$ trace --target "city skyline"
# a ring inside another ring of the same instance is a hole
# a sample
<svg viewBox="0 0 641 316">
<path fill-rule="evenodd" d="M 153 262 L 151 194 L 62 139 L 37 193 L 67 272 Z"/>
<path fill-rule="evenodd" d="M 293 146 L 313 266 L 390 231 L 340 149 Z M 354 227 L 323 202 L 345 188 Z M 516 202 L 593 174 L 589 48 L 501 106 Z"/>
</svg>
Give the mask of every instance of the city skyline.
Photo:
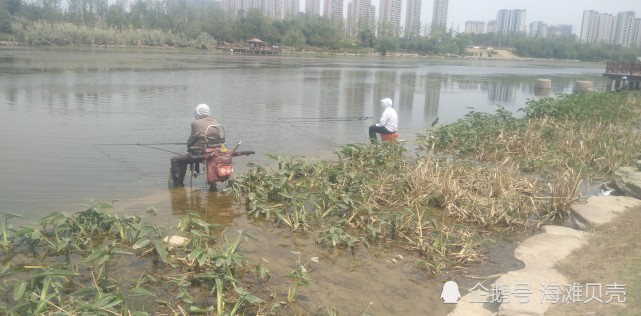
<svg viewBox="0 0 641 316">
<path fill-rule="evenodd" d="M 522 31 L 530 33 L 529 26 L 537 24 L 547 27 L 563 27 L 565 31 L 568 25 L 572 26 L 571 33 L 580 36 L 584 12 L 591 10 L 606 14 L 616 15 L 621 12 L 634 12 L 636 17 L 640 17 L 638 10 L 632 2 L 640 0 L 609 0 L 606 5 L 602 0 L 564 0 L 563 4 L 559 5 L 553 0 L 485 0 L 483 7 L 470 7 L 468 0 L 351 0 L 338 1 L 332 0 L 298 0 L 300 12 L 314 11 L 314 14 L 327 15 L 328 4 L 332 3 L 332 11 L 329 15 L 335 22 L 337 17 L 332 15 L 340 14 L 340 9 L 334 7 L 342 2 L 343 6 L 342 14 L 346 26 L 354 23 L 360 18 L 348 18 L 350 12 L 361 11 L 359 15 L 368 19 L 372 24 L 385 22 L 401 29 L 399 34 L 404 34 L 408 21 L 408 17 L 411 13 L 410 24 L 415 26 L 419 22 L 421 35 L 425 35 L 426 28 L 434 24 L 436 19 L 445 20 L 445 29 L 453 28 L 455 32 L 465 32 L 466 22 L 486 22 L 486 31 L 490 32 L 499 18 L 501 11 L 523 12 L 523 20 L 518 22 L 528 28 Z M 232 5 L 225 4 L 231 1 L 237 4 L 242 1 L 241 7 L 263 7 L 258 3 L 287 2 L 290 6 L 291 0 L 221 0 L 223 8 L 233 10 Z M 277 19 L 283 19 L 289 10 L 276 10 L 275 15 L 264 7 L 265 13 Z M 444 13 L 433 15 L 434 8 L 448 8 Z M 413 14 L 412 7 L 420 9 L 420 14 Z M 416 22 L 418 15 L 421 19 Z"/>
<path fill-rule="evenodd" d="M 512 10 L 527 10 L 525 22 L 527 26 L 532 22 L 537 21 L 541 21 L 549 25 L 572 25 L 574 34 L 579 34 L 584 11 L 592 10 L 615 15 L 620 12 L 629 11 L 634 11 L 637 15 L 641 14 L 641 5 L 638 0 L 566 0 L 562 1 L 552 0 L 484 0 L 482 6 L 470 6 L 468 1 L 464 0 L 450 0 L 449 3 L 450 8 L 448 14 L 448 27 L 453 26 L 463 32 L 466 21 L 481 21 L 488 22 L 495 19 L 498 11 L 503 9 Z"/>
<path fill-rule="evenodd" d="M 573 33 L 578 35 L 580 31 L 583 11 L 592 10 L 615 15 L 620 12 L 633 11 L 639 16 L 641 15 L 641 6 L 638 0 L 564 0 L 560 6 L 559 0 L 484 0 L 482 6 L 470 6 L 470 0 L 448 0 L 447 28 L 453 27 L 460 32 L 464 32 L 466 21 L 479 21 L 488 22 L 496 19 L 498 10 L 527 10 L 525 25 L 535 21 L 541 21 L 549 25 L 558 25 L 567 24 L 573 26 Z M 421 0 L 420 25 L 432 25 L 433 5 L 436 0 Z M 405 26 L 408 0 L 402 0 L 400 25 Z M 372 0 L 372 5 L 376 6 L 377 20 L 381 0 Z M 345 8 L 343 12 L 348 13 L 347 5 L 349 1 L 345 1 Z M 302 0 L 302 2 L 311 0 Z"/>
</svg>

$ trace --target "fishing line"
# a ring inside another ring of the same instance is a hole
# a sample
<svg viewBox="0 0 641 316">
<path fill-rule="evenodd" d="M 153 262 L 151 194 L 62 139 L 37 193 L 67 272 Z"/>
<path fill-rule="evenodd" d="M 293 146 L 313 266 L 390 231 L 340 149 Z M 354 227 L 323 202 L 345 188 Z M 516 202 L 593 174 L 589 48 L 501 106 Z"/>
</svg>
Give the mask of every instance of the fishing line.
<svg viewBox="0 0 641 316">
<path fill-rule="evenodd" d="M 106 143 L 94 144 L 94 146 L 140 146 L 159 145 L 184 145 L 187 143 L 183 142 L 172 142 L 170 143 Z"/>
<path fill-rule="evenodd" d="M 140 145 L 138 146 L 149 148 L 158 150 L 171 153 L 176 154 L 182 154 L 180 153 L 164 149 L 151 146 L 147 145 Z"/>
<path fill-rule="evenodd" d="M 93 144 L 91 146 L 101 153 L 108 157 L 109 159 L 113 159 L 122 164 L 121 167 L 124 167 L 125 170 L 129 170 L 129 172 L 131 172 L 139 176 L 139 180 L 148 175 L 148 172 L 146 172 L 139 167 L 133 164 L 127 160 L 116 155 L 113 155 L 104 150 Z"/>
<path fill-rule="evenodd" d="M 334 141 L 331 141 L 325 136 L 320 135 L 322 134 L 317 133 L 313 133 L 307 130 L 303 127 L 295 125 L 298 123 L 290 122 L 282 122 L 286 124 L 285 128 L 292 130 L 296 133 L 302 133 L 308 135 L 308 136 L 316 139 L 320 142 L 335 148 L 336 144 Z"/>
<path fill-rule="evenodd" d="M 149 148 L 158 150 L 175 154 L 182 154 L 177 152 L 168 150 L 161 148 L 155 147 L 153 146 L 164 145 L 186 145 L 184 144 L 186 143 L 183 142 L 179 143 L 119 143 L 121 144 L 115 143 L 111 143 L 95 144 L 91 145 L 99 151 L 108 155 L 109 156 L 105 151 L 98 148 L 97 146 L 137 146 Z"/>
<path fill-rule="evenodd" d="M 117 144 L 113 143 L 105 144 L 92 144 L 91 146 L 104 155 L 111 159 L 115 159 L 121 163 L 124 163 L 125 170 L 129 170 L 135 174 L 139 176 L 139 181 L 142 181 L 143 178 L 149 177 L 149 173 L 145 171 L 139 167 L 130 163 L 127 159 L 119 157 L 118 156 L 104 150 L 102 146 L 136 146 L 148 148 L 166 152 L 178 155 L 182 153 L 177 152 L 161 148 L 156 147 L 150 145 L 186 145 L 182 142 L 180 143 L 150 143 L 146 144 L 138 143 L 127 143 Z"/>
<path fill-rule="evenodd" d="M 343 122 L 358 121 L 362 121 L 373 118 L 371 116 L 369 117 L 310 117 L 288 118 L 280 118 L 279 121 L 283 123 L 300 123 L 321 122 Z"/>
</svg>

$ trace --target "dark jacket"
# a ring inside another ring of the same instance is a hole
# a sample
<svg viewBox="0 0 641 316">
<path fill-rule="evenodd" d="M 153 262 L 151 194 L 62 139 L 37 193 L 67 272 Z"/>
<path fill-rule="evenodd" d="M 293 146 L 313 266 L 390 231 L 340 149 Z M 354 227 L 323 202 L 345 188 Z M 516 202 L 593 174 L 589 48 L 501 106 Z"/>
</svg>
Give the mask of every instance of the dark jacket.
<svg viewBox="0 0 641 316">
<path fill-rule="evenodd" d="M 209 116 L 193 121 L 191 125 L 191 134 L 187 142 L 188 152 L 193 155 L 203 155 L 209 139 L 209 143 L 219 143 L 222 141 L 219 128 L 210 125 L 218 125 L 217 120 L 210 116 Z"/>
</svg>

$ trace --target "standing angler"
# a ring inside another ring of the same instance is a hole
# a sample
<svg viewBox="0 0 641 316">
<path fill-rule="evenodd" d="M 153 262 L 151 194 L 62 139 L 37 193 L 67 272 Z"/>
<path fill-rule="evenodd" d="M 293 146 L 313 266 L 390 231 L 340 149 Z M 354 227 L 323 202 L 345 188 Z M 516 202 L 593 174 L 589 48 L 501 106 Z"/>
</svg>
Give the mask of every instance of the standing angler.
<svg viewBox="0 0 641 316">
<path fill-rule="evenodd" d="M 177 155 L 172 158 L 170 171 L 173 181 L 174 187 L 180 187 L 185 186 L 183 182 L 186 174 L 187 165 L 201 161 L 205 155 L 205 151 L 208 141 L 220 139 L 220 134 L 219 125 L 216 119 L 211 116 L 209 107 L 205 104 L 199 104 L 194 111 L 195 120 L 191 123 L 191 134 L 187 142 L 187 153 Z"/>
<path fill-rule="evenodd" d="M 381 100 L 380 101 L 382 108 L 383 106 L 384 111 L 379 122 L 369 127 L 369 136 L 372 144 L 377 144 L 377 133 L 384 134 L 392 134 L 396 132 L 398 127 L 398 118 L 397 113 L 393 107 L 391 98 L 386 98 Z"/>
</svg>

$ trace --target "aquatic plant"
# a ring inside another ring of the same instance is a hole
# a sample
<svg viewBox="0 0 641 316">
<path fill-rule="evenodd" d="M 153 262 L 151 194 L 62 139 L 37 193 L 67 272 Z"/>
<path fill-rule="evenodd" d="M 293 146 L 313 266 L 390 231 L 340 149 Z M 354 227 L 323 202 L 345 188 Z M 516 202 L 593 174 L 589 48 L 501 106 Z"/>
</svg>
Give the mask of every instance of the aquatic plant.
<svg viewBox="0 0 641 316">
<path fill-rule="evenodd" d="M 355 249 L 359 245 L 369 246 L 373 243 L 393 241 L 416 250 L 424 257 L 434 249 L 428 247 L 441 237 L 438 232 L 448 228 L 438 218 L 438 192 L 430 191 L 436 187 L 426 186 L 424 163 L 406 158 L 407 149 L 399 144 L 385 144 L 377 146 L 351 144 L 336 149 L 337 159 L 330 161 L 308 161 L 302 158 L 273 156 L 278 161 L 279 169 L 271 171 L 263 167 L 257 167 L 236 179 L 229 190 L 238 196 L 247 196 L 249 215 L 277 223 L 296 231 L 316 234 L 318 244 Z M 447 249 L 442 260 L 456 265 L 476 259 L 476 254 L 465 252 L 466 258 L 456 258 L 451 255 L 455 249 L 461 250 L 461 243 L 473 242 L 474 234 L 470 234 L 468 238 L 448 238 L 442 247 Z M 441 178 L 434 178 L 436 183 Z"/>
<path fill-rule="evenodd" d="M 490 229 L 521 229 L 567 217 L 570 205 L 579 199 L 578 188 L 583 181 L 607 175 L 620 166 L 633 164 L 641 148 L 641 133 L 637 133 L 641 100 L 637 94 L 583 93 L 529 101 L 524 111 L 527 116 L 519 118 L 501 107 L 493 114 L 472 112 L 453 124 L 431 128 L 419 136 L 419 152 L 411 158 L 400 144 L 366 145 L 345 145 L 336 150 L 337 160 L 309 161 L 299 157 L 272 156 L 278 163 L 278 170 L 257 166 L 235 180 L 229 190 L 238 197 L 247 197 L 247 211 L 252 217 L 267 220 L 301 233 L 314 233 L 319 244 L 332 247 L 354 247 L 389 241 L 416 251 L 421 256 L 418 266 L 437 272 L 478 260 L 479 231 Z"/>
<path fill-rule="evenodd" d="M 238 246 L 248 235 L 240 232 L 233 241 L 227 240 L 224 233 L 222 241 L 210 235 L 217 225 L 206 223 L 194 212 L 180 219 L 179 231 L 186 236 L 187 242 L 180 244 L 166 244 L 165 235 L 157 226 L 146 223 L 138 216 L 124 216 L 108 211 L 111 207 L 106 204 L 91 205 L 86 211 L 70 214 L 53 212 L 40 219 L 34 227 L 11 228 L 7 221 L 14 214 L 3 214 L 3 259 L 0 263 L 0 307 L 9 315 L 55 314 L 80 314 L 113 315 L 122 314 L 143 315 L 159 310 L 153 301 L 143 301 L 143 297 L 165 298 L 165 309 L 194 313 L 215 310 L 220 314 L 239 314 L 252 309 L 258 309 L 265 302 L 244 288 L 238 274 L 254 273 L 261 278 L 268 273 L 264 267 L 252 263 L 239 254 Z M 215 304 L 208 303 L 200 292 L 204 288 L 216 296 Z M 125 271 L 130 269 L 137 275 L 134 279 Z M 158 278 L 169 280 L 164 285 Z M 147 262 L 149 267 L 141 270 Z M 166 296 L 173 292 L 173 298 Z"/>
<path fill-rule="evenodd" d="M 301 252 L 291 252 L 294 254 L 298 255 L 294 270 L 292 270 L 288 276 L 292 281 L 291 285 L 289 286 L 287 298 L 287 302 L 291 303 L 295 301 L 297 289 L 300 286 L 309 284 L 311 279 L 308 275 L 306 266 L 312 261 L 314 262 L 318 262 L 318 257 L 313 257 L 308 261 L 302 264 L 301 257 Z"/>
</svg>

